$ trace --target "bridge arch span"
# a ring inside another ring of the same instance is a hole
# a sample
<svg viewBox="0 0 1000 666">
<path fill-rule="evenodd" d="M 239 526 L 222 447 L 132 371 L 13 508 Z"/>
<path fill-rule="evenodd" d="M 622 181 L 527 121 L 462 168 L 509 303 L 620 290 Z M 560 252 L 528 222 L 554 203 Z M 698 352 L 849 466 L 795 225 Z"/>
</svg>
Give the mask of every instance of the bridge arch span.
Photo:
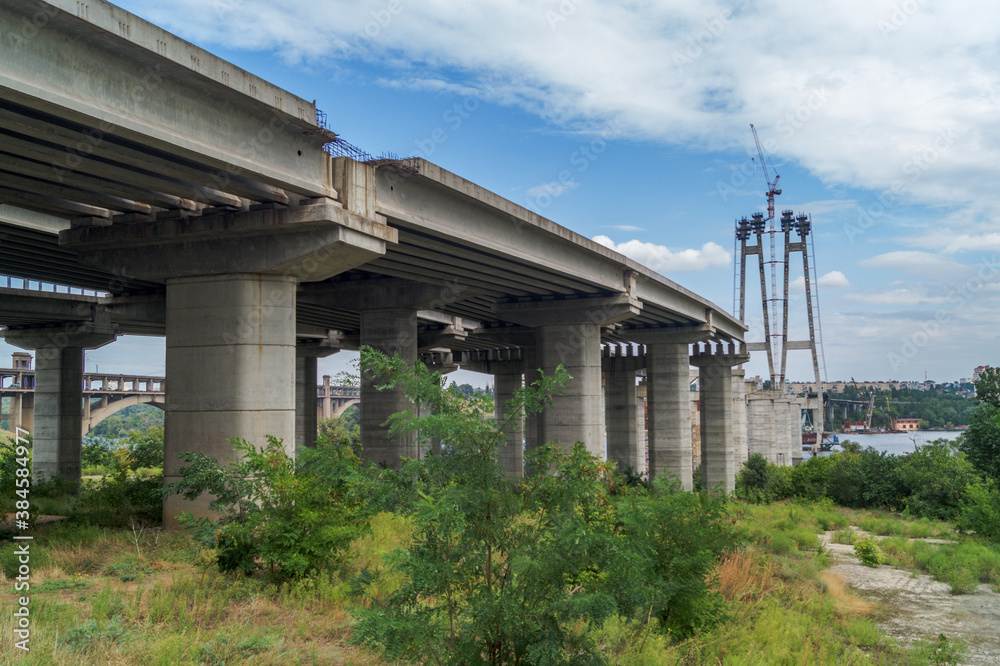
<svg viewBox="0 0 1000 666">
<path fill-rule="evenodd" d="M 337 418 L 341 416 L 352 406 L 360 406 L 361 401 L 360 397 L 342 401 L 341 403 L 337 405 L 332 414 L 332 418 Z"/>
<path fill-rule="evenodd" d="M 85 415 L 82 424 L 82 434 L 86 435 L 101 422 L 110 416 L 130 406 L 138 404 L 148 404 L 165 411 L 164 395 L 160 394 L 135 394 L 125 396 L 109 401 L 106 405 L 91 409 L 89 417 Z"/>
</svg>

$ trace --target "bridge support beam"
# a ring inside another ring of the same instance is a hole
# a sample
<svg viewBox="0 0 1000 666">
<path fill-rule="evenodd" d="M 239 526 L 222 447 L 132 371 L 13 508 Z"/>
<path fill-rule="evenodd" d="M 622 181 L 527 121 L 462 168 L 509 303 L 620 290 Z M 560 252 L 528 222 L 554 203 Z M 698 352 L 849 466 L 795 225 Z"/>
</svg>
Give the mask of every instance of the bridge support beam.
<svg viewBox="0 0 1000 666">
<path fill-rule="evenodd" d="M 295 439 L 295 278 L 251 273 L 167 279 L 166 333 L 167 415 L 164 479 L 166 485 L 178 480 L 182 451 L 204 453 L 224 462 L 233 456 L 232 438 L 244 439 L 258 447 L 264 443 L 266 434 L 282 439 L 287 452 L 293 455 Z M 175 494 L 164 499 L 164 527 L 176 526 L 176 515 L 186 510 L 197 516 L 210 516 L 207 495 L 190 502 Z"/>
<path fill-rule="evenodd" d="M 34 483 L 60 476 L 78 489 L 81 479 L 81 464 L 82 444 L 81 425 L 83 413 L 83 350 L 101 347 L 115 340 L 114 332 L 85 326 L 68 325 L 58 328 L 8 330 L 5 335 L 7 343 L 23 348 L 36 350 L 32 467 L 32 478 Z"/>
<path fill-rule="evenodd" d="M 733 400 L 733 380 L 732 367 L 749 361 L 749 354 L 713 353 L 714 344 L 710 344 L 708 349 L 701 349 L 690 359 L 691 363 L 699 368 L 699 383 L 701 406 L 702 483 L 704 488 L 728 493 L 735 489 L 736 455 L 736 442 L 734 437 Z"/>
</svg>

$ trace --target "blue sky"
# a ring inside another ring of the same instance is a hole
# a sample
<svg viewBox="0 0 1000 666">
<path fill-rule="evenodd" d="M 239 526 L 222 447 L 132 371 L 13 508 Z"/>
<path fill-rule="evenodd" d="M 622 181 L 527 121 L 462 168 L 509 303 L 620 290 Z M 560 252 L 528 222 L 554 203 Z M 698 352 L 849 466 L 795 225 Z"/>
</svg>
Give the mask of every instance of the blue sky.
<svg viewBox="0 0 1000 666">
<path fill-rule="evenodd" d="M 749 126 L 753 122 L 781 179 L 777 208 L 812 214 L 828 378 L 952 380 L 969 376 L 976 365 L 1000 363 L 1000 230 L 995 220 L 1000 203 L 998 12 L 986 3 L 852 0 L 818 3 L 771 1 L 601 2 L 597 0 L 444 2 L 272 0 L 128 0 L 117 4 L 317 104 L 328 116 L 330 128 L 367 152 L 422 156 L 584 235 L 613 246 L 729 310 L 733 302 L 733 220 L 765 208 L 765 186 Z M 127 339 L 88 354 L 87 369 L 162 372 L 162 341 Z M 791 352 L 789 379 L 809 379 L 812 371 L 806 352 Z M 759 300 L 747 303 L 751 339 L 761 339 Z M 792 327 L 804 335 L 801 287 L 793 296 Z M 321 361 L 321 374 L 342 369 L 347 354 Z M 747 374 L 766 374 L 764 359 L 753 359 Z"/>
</svg>

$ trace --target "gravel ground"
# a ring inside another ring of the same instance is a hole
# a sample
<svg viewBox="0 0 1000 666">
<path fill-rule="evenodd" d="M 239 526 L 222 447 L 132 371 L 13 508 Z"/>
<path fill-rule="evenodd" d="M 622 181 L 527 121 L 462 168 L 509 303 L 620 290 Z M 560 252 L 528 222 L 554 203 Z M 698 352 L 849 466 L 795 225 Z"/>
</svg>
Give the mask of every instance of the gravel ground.
<svg viewBox="0 0 1000 666">
<path fill-rule="evenodd" d="M 873 568 L 861 565 L 854 556 L 853 546 L 831 543 L 832 532 L 827 532 L 824 540 L 833 564 L 829 570 L 867 599 L 879 603 L 882 616 L 879 626 L 888 634 L 904 645 L 919 639 L 936 639 L 942 632 L 950 639 L 962 638 L 968 645 L 968 652 L 963 664 L 1000 664 L 1000 594 L 996 593 L 987 585 L 981 584 L 974 593 L 959 595 L 952 595 L 948 584 L 937 582 L 925 574 L 915 574 L 886 565 Z"/>
</svg>

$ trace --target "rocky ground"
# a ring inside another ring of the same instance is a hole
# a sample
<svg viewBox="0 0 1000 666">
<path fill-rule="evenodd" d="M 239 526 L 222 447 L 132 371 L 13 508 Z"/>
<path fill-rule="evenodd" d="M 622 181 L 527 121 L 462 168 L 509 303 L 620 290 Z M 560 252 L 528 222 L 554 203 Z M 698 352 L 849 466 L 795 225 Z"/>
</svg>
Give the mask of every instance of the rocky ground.
<svg viewBox="0 0 1000 666">
<path fill-rule="evenodd" d="M 880 610 L 880 627 L 903 645 L 922 639 L 934 640 L 942 633 L 950 640 L 963 639 L 968 645 L 968 653 L 962 664 L 1000 664 L 1000 595 L 983 583 L 973 594 L 953 595 L 948 584 L 935 581 L 927 575 L 915 574 L 886 565 L 873 568 L 861 565 L 854 556 L 853 546 L 831 543 L 832 532 L 827 532 L 824 540 L 833 564 L 828 571 L 859 592 L 865 599 L 878 603 Z"/>
</svg>

